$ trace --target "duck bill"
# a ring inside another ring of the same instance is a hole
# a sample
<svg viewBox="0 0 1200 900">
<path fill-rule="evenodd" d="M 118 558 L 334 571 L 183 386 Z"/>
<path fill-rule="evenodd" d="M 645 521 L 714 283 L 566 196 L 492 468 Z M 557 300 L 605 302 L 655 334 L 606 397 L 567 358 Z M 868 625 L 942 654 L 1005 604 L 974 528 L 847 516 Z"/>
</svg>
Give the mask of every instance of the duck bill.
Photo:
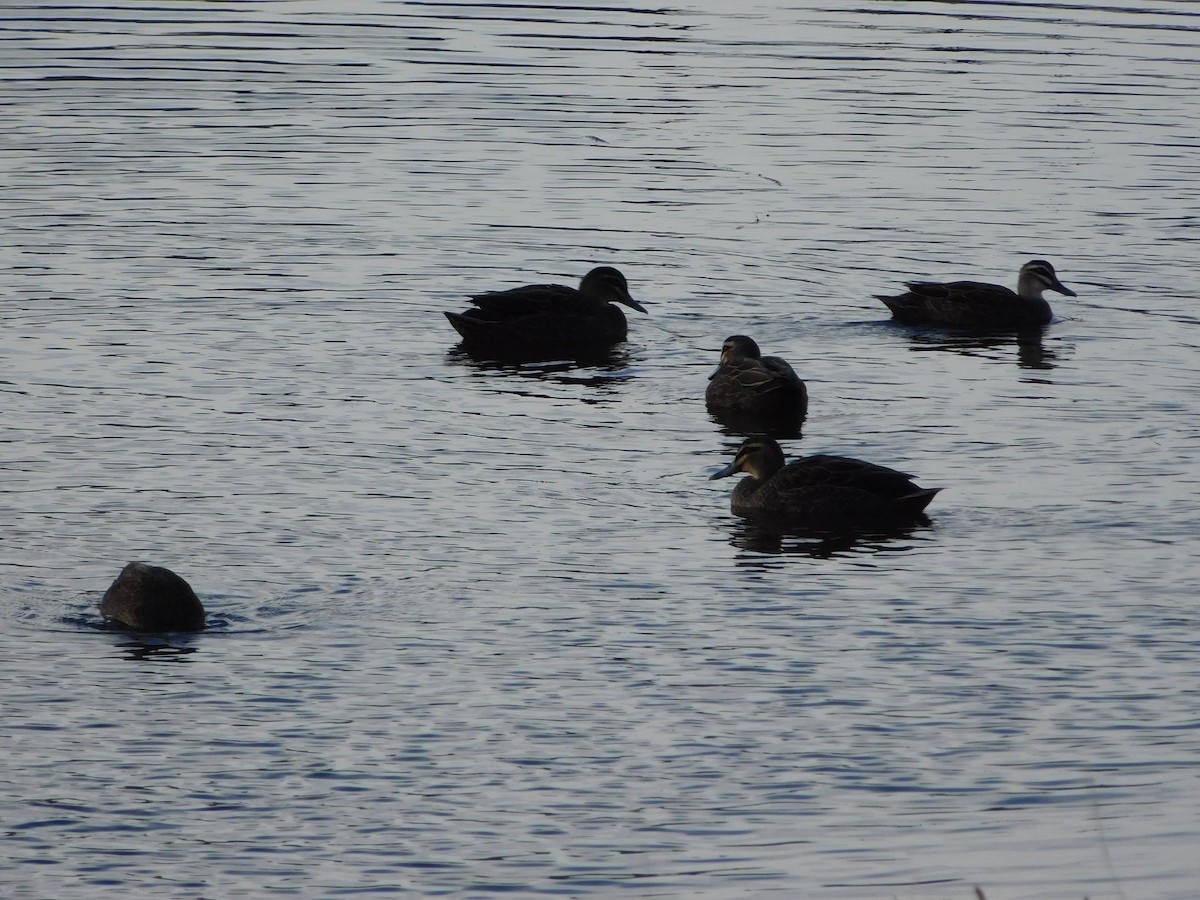
<svg viewBox="0 0 1200 900">
<path fill-rule="evenodd" d="M 709 480 L 714 480 L 734 475 L 739 471 L 736 461 L 710 476 Z"/>
<path fill-rule="evenodd" d="M 648 314 L 647 310 L 637 301 L 630 295 L 627 294 L 617 300 L 623 304 L 635 310 L 645 314 Z"/>
<path fill-rule="evenodd" d="M 1054 284 L 1050 288 L 1066 296 L 1075 297 L 1077 296 L 1076 292 L 1068 288 L 1056 279 Z"/>
</svg>

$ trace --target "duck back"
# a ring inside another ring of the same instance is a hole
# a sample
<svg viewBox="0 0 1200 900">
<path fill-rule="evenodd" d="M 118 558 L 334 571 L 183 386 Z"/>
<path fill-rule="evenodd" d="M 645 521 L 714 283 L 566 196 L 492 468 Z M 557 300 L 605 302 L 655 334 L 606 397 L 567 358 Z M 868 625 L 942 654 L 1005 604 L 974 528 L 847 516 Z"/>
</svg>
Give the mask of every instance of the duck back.
<svg viewBox="0 0 1200 900">
<path fill-rule="evenodd" d="M 186 580 L 169 569 L 140 562 L 132 562 L 126 565 L 104 594 L 100 604 L 100 613 L 135 631 L 153 632 L 198 631 L 205 627 L 205 609 Z"/>
</svg>

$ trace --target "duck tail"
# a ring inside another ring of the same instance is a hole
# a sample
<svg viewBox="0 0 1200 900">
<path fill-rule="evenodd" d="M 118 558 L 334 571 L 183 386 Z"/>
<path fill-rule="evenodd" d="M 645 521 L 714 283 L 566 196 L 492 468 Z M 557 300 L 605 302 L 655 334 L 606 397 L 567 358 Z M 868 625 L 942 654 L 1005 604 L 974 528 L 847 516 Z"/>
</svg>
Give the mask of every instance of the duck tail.
<svg viewBox="0 0 1200 900">
<path fill-rule="evenodd" d="M 896 499 L 897 501 L 906 511 L 915 515 L 923 512 L 942 488 L 921 488 Z"/>
</svg>

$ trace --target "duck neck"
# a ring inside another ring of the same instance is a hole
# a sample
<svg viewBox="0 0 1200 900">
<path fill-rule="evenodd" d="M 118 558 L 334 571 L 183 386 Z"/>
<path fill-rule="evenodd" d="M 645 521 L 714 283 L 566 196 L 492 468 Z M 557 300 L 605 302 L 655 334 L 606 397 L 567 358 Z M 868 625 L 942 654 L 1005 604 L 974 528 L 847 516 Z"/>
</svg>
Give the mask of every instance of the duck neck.
<svg viewBox="0 0 1200 900">
<path fill-rule="evenodd" d="M 1018 281 L 1017 293 L 1022 299 L 1035 302 L 1044 302 L 1043 294 L 1045 287 L 1036 274 L 1029 272 L 1021 272 Z"/>
</svg>

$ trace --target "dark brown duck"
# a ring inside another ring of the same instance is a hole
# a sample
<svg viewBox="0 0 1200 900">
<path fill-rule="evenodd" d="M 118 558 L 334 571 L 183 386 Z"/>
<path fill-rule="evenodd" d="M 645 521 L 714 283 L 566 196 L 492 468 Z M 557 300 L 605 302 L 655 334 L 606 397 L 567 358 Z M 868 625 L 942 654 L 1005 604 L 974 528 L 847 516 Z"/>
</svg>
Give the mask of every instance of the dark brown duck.
<svg viewBox="0 0 1200 900">
<path fill-rule="evenodd" d="M 808 400 L 807 388 L 788 362 L 778 356 L 763 356 L 756 342 L 746 335 L 732 335 L 723 342 L 718 368 L 710 378 L 706 391 L 706 407 L 715 414 L 742 414 L 772 417 L 793 416 L 801 419 L 806 415 Z"/>
<path fill-rule="evenodd" d="M 539 360 L 585 356 L 603 353 L 627 338 L 627 321 L 617 302 L 645 314 L 645 308 L 631 296 L 625 277 L 614 267 L 602 266 L 593 269 L 584 276 L 578 289 L 556 284 L 530 285 L 471 296 L 474 307 L 461 313 L 444 313 L 461 337 L 463 350 L 473 355 L 510 359 Z"/>
<path fill-rule="evenodd" d="M 784 454 L 777 442 L 770 438 L 756 437 L 743 442 L 731 464 L 710 477 L 716 479 L 743 472 L 747 475 L 735 487 L 731 500 L 731 512 L 742 517 L 767 520 L 815 530 L 832 530 L 848 528 L 886 528 L 911 522 L 919 517 L 940 489 L 921 488 L 913 482 L 913 476 L 882 466 L 849 457 L 817 455 L 800 458 L 786 464 Z"/>
<path fill-rule="evenodd" d="M 969 281 L 944 283 L 926 282 L 908 282 L 906 293 L 893 296 L 876 295 L 891 311 L 895 320 L 903 323 L 938 325 L 967 328 L 1030 328 L 1049 324 L 1053 315 L 1050 305 L 1043 297 L 1045 290 L 1052 290 L 1067 296 L 1078 296 L 1060 282 L 1052 265 L 1044 260 L 1031 260 L 1020 269 L 1017 292 L 999 285 Z"/>
</svg>

